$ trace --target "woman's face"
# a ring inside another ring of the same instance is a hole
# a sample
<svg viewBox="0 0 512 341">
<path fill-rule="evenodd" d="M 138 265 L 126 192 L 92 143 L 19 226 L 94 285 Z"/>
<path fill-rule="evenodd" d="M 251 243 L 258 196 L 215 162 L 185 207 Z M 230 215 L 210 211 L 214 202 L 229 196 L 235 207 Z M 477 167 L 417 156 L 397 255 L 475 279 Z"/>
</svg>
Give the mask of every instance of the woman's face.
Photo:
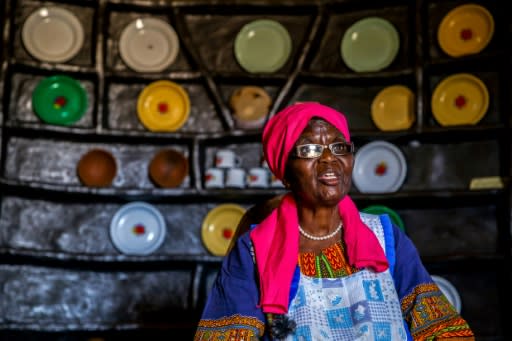
<svg viewBox="0 0 512 341">
<path fill-rule="evenodd" d="M 285 181 L 290 187 L 296 198 L 306 204 L 314 206 L 333 206 L 337 204 L 341 198 L 347 194 L 350 188 L 353 165 L 353 154 L 349 153 L 345 155 L 334 155 L 329 148 L 325 148 L 319 158 L 301 158 L 295 155 L 293 149 L 287 164 L 287 170 L 285 176 Z M 304 130 L 295 144 L 295 146 L 307 144 L 318 144 L 326 146 L 335 142 L 346 142 L 346 140 L 341 132 L 326 121 L 318 119 L 313 119 Z"/>
</svg>

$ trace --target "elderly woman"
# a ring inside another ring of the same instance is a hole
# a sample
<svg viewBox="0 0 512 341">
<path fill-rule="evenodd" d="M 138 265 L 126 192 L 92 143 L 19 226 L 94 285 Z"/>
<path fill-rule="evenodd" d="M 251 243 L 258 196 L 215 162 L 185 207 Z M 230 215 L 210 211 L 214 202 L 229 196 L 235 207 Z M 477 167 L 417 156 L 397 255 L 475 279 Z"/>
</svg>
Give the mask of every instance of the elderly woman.
<svg viewBox="0 0 512 341">
<path fill-rule="evenodd" d="M 195 335 L 195 340 L 442 340 L 474 340 L 472 330 L 437 287 L 422 264 L 416 249 L 409 238 L 398 228 L 393 225 L 387 215 L 378 216 L 360 213 L 348 194 L 351 183 L 354 150 L 345 117 L 333 109 L 317 103 L 301 103 L 287 107 L 269 120 L 263 132 L 263 144 L 265 157 L 270 168 L 276 177 L 282 180 L 289 192 L 275 203 L 276 208 L 258 224 L 240 236 L 224 260 L 205 307 Z"/>
</svg>

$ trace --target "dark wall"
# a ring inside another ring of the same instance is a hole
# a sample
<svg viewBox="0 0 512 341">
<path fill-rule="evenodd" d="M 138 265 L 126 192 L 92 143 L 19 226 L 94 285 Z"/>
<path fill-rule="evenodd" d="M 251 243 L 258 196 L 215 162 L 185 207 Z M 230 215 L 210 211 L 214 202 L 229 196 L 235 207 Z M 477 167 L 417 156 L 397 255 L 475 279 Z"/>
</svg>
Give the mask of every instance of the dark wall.
<svg viewBox="0 0 512 341">
<path fill-rule="evenodd" d="M 202 223 L 209 211 L 221 204 L 234 203 L 246 208 L 284 192 L 280 189 L 206 189 L 203 180 L 205 170 L 213 165 L 215 152 L 223 147 L 235 150 L 246 169 L 261 164 L 260 128 L 242 129 L 236 125 L 228 102 L 232 94 L 239 86 L 252 85 L 263 87 L 273 99 L 269 117 L 290 102 L 314 100 L 330 105 L 346 113 L 356 147 L 381 139 L 395 144 L 405 156 L 408 174 L 397 193 L 363 194 L 354 186 L 350 193 L 360 208 L 380 204 L 393 208 L 402 218 L 429 271 L 452 281 L 462 299 L 462 313 L 476 332 L 478 340 L 510 340 L 506 309 L 510 304 L 510 261 L 511 193 L 509 183 L 471 191 L 469 185 L 474 178 L 498 176 L 506 180 L 511 176 L 510 20 L 496 1 L 476 1 L 490 10 L 495 20 L 495 32 L 489 45 L 479 53 L 456 58 L 444 54 L 436 39 L 437 27 L 446 13 L 465 1 L 368 1 L 169 1 L 103 0 L 57 1 L 13 0 L 2 2 L 1 89 L 0 256 L 0 340 L 85 340 L 96 337 L 111 341 L 132 336 L 157 340 L 190 340 L 221 258 L 211 254 L 202 241 Z M 84 45 L 70 61 L 55 63 L 42 62 L 28 52 L 20 35 L 24 22 L 33 11 L 48 4 L 63 7 L 74 13 L 84 28 Z M 178 33 L 180 48 L 176 61 L 160 72 L 146 73 L 131 70 L 119 54 L 119 38 L 125 26 L 138 17 L 156 17 L 167 21 Z M 379 16 L 392 22 L 400 34 L 400 49 L 390 66 L 378 72 L 355 73 L 340 58 L 340 42 L 345 31 L 354 21 L 369 16 Z M 233 50 L 235 37 L 244 24 L 264 17 L 282 22 L 292 37 L 291 56 L 280 70 L 266 74 L 250 74 L 237 63 Z M 488 112 L 477 124 L 447 127 L 439 125 L 431 112 L 431 97 L 436 86 L 446 77 L 461 72 L 472 73 L 484 82 L 490 93 Z M 110 221 L 120 207 L 135 200 L 150 203 L 164 215 L 167 236 L 156 251 L 144 256 L 126 255 L 116 248 L 109 235 Z M 33 111 L 32 92 L 44 77 L 65 74 L 79 80 L 89 99 L 85 115 L 71 126 L 45 124 Z M 190 116 L 183 126 L 175 132 L 151 132 L 137 118 L 137 97 L 150 82 L 164 79 L 180 84 L 190 96 Z M 381 132 L 371 120 L 370 103 L 381 89 L 394 84 L 407 85 L 414 93 L 415 123 L 408 129 L 392 132 Z M 165 146 L 181 151 L 188 158 L 190 167 L 184 182 L 176 188 L 159 188 L 148 178 L 147 167 L 153 155 Z M 76 165 L 84 152 L 100 146 L 114 155 L 119 169 L 111 185 L 102 189 L 85 187 L 77 176 Z"/>
</svg>

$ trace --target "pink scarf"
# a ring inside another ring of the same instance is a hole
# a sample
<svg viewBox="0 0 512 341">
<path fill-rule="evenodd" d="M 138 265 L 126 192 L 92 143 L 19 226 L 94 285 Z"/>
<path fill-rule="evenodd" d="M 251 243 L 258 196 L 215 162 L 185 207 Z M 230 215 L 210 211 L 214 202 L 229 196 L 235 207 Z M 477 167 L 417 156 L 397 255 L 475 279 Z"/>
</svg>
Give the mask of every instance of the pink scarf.
<svg viewBox="0 0 512 341">
<path fill-rule="evenodd" d="M 285 314 L 288 310 L 290 286 L 297 263 L 299 251 L 298 217 L 296 204 L 292 195 L 287 193 L 278 207 L 251 232 L 251 238 L 255 250 L 256 264 L 258 268 L 261 294 L 260 305 L 265 313 Z M 349 142 L 350 138 L 347 122 L 343 114 L 329 107 L 313 102 L 291 105 L 278 113 L 268 121 L 263 132 L 263 149 L 269 167 L 276 177 L 283 179 L 288 156 L 294 145 L 311 118 L 316 117 L 322 118 L 340 130 Z M 347 194 L 338 204 L 340 215 L 344 228 L 344 239 L 350 264 L 359 268 L 369 267 L 378 272 L 384 271 L 389 267 L 384 253 L 376 237 L 370 229 L 361 221 L 358 209 Z"/>
</svg>

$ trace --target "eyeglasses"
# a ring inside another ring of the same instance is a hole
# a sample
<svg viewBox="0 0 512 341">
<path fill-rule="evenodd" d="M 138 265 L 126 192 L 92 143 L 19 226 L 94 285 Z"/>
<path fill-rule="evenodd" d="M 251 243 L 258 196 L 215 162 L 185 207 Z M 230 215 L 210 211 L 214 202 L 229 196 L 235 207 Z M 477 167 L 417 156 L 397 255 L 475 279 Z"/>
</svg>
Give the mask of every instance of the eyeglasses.
<svg viewBox="0 0 512 341">
<path fill-rule="evenodd" d="M 337 156 L 341 156 L 354 153 L 354 144 L 351 142 L 336 142 L 328 145 L 316 144 L 305 144 L 296 146 L 294 155 L 300 158 L 317 158 L 321 156 L 325 148 L 329 148 L 332 153 Z"/>
</svg>

